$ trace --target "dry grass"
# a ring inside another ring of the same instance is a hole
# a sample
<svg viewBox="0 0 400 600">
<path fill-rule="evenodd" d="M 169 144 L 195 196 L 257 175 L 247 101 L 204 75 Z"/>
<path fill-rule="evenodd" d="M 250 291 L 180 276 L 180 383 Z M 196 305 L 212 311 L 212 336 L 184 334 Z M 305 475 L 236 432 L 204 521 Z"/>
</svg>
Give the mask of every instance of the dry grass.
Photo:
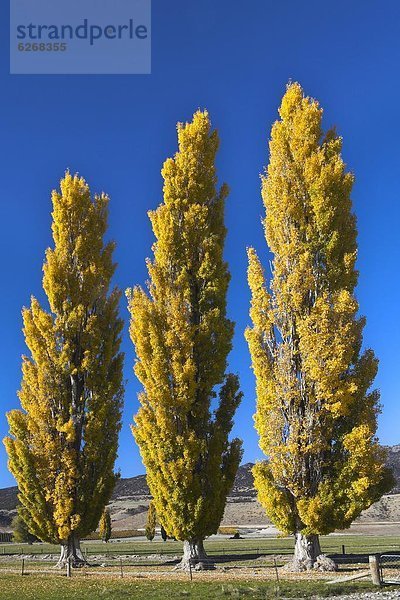
<svg viewBox="0 0 400 600">
<path fill-rule="evenodd" d="M 209 573 L 197 578 L 192 582 L 182 575 L 173 581 L 163 578 L 127 577 L 121 578 L 97 575 L 93 577 L 76 576 L 70 579 L 60 576 L 28 575 L 24 576 L 0 573 L 0 592 L 2 600 L 90 600 L 105 598 L 110 600 L 135 599 L 157 600 L 166 598 L 192 598 L 198 600 L 230 598 L 266 599 L 271 598 L 306 598 L 336 595 L 358 591 L 373 590 L 371 584 L 365 583 L 329 586 L 321 580 L 299 578 L 295 580 L 283 580 L 277 585 L 276 581 L 258 580 L 253 577 L 239 580 L 226 577 L 223 581 Z"/>
</svg>

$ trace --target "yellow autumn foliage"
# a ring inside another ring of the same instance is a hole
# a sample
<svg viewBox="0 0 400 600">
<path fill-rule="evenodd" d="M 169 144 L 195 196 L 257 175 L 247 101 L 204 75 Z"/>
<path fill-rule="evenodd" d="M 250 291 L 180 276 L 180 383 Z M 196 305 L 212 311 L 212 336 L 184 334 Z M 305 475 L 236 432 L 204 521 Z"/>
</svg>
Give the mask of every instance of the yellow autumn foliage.
<svg viewBox="0 0 400 600">
<path fill-rule="evenodd" d="M 215 157 L 219 143 L 216 131 L 212 131 L 208 113 L 198 111 L 190 123 L 178 125 L 178 151 L 174 157 L 166 160 L 162 169 L 164 202 L 149 215 L 156 240 L 153 246 L 154 258 L 147 261 L 149 276 L 148 293 L 139 287 L 127 291 L 131 316 L 130 334 L 136 350 L 135 373 L 144 387 L 139 397 L 141 407 L 136 417 L 133 432 L 146 468 L 147 480 L 159 519 L 169 536 L 182 540 L 201 539 L 217 531 L 223 514 L 227 494 L 232 486 L 241 455 L 241 444 L 239 440 L 228 441 L 234 413 L 241 399 L 236 376 L 225 373 L 233 332 L 233 323 L 226 318 L 226 295 L 230 276 L 222 255 L 225 237 L 224 210 L 227 188 L 216 189 Z M 219 400 L 216 410 L 212 412 L 211 403 L 218 394 Z"/>
<path fill-rule="evenodd" d="M 23 356 L 21 388 L 19 394 L 22 409 L 7 413 L 11 435 L 4 440 L 9 459 L 9 467 L 16 479 L 19 490 L 18 496 L 30 531 L 43 541 L 64 543 L 72 533 L 79 538 L 96 529 L 100 516 L 113 490 L 115 479 L 113 468 L 116 455 L 122 405 L 122 355 L 119 351 L 122 323 L 118 316 L 119 291 L 115 290 L 109 294 L 108 290 L 115 267 L 112 261 L 113 244 L 104 244 L 103 237 L 106 231 L 108 198 L 103 194 L 92 199 L 89 188 L 84 180 L 67 172 L 61 183 L 61 190 L 53 192 L 52 228 L 54 247 L 47 250 L 44 266 L 43 286 L 51 311 L 44 310 L 36 299 L 32 297 L 30 307 L 23 309 L 24 333 L 30 356 Z"/>
<path fill-rule="evenodd" d="M 324 136 L 321 124 L 323 111 L 316 100 L 306 97 L 298 82 L 288 85 L 279 110 L 280 119 L 272 126 L 269 164 L 262 178 L 262 195 L 266 212 L 264 223 L 266 240 L 273 256 L 271 281 L 267 282 L 261 263 L 254 249 L 249 249 L 248 279 L 252 297 L 250 313 L 253 326 L 246 331 L 256 382 L 257 406 L 255 424 L 266 460 L 254 466 L 254 475 L 258 496 L 270 519 L 285 533 L 324 534 L 346 526 L 390 488 L 391 478 L 384 466 L 384 456 L 375 436 L 379 406 L 379 394 L 370 390 L 377 370 L 377 361 L 371 349 L 361 353 L 364 319 L 358 316 L 358 304 L 354 295 L 357 278 L 355 263 L 357 255 L 356 224 L 351 208 L 352 174 L 348 172 L 341 156 L 342 140 L 333 129 Z"/>
</svg>

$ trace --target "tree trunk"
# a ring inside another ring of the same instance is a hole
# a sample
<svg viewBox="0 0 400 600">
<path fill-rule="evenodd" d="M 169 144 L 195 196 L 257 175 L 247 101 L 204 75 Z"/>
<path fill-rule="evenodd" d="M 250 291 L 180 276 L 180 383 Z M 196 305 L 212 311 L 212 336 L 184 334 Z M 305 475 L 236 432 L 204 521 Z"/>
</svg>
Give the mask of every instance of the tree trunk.
<svg viewBox="0 0 400 600">
<path fill-rule="evenodd" d="M 321 553 L 319 538 L 317 535 L 304 535 L 300 532 L 295 534 L 295 540 L 294 563 L 298 563 L 302 567 L 298 570 L 308 570 L 312 569 L 317 558 Z"/>
<path fill-rule="evenodd" d="M 183 546 L 183 558 L 177 567 L 187 571 L 192 567 L 195 570 L 201 570 L 212 569 L 213 565 L 210 561 L 204 549 L 203 540 L 199 538 L 184 541 Z"/>
<path fill-rule="evenodd" d="M 61 552 L 59 560 L 56 566 L 61 569 L 65 567 L 69 559 L 73 568 L 81 567 L 87 564 L 85 559 L 81 551 L 80 546 L 80 541 L 78 537 L 72 532 L 69 537 L 65 542 L 61 544 Z"/>
<path fill-rule="evenodd" d="M 293 560 L 285 566 L 286 570 L 294 572 L 305 571 L 315 569 L 323 571 L 337 571 L 337 564 L 332 560 L 323 554 L 322 554 L 318 535 L 305 535 L 300 532 L 295 532 L 295 547 Z"/>
</svg>

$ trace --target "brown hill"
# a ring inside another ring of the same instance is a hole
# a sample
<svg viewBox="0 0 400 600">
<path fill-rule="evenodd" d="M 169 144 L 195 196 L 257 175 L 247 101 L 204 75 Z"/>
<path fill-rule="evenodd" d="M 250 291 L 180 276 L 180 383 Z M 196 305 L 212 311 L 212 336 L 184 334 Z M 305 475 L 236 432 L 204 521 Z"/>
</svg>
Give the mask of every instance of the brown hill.
<svg viewBox="0 0 400 600">
<path fill-rule="evenodd" d="M 396 483 L 394 487 L 391 492 L 391 494 L 396 494 L 400 493 L 400 444 L 389 447 L 391 446 L 386 447 L 388 453 L 387 460 L 387 466 L 391 468 L 393 472 Z"/>
<path fill-rule="evenodd" d="M 114 528 L 119 529 L 127 529 L 143 527 L 150 498 L 149 491 L 144 474 L 130 478 L 121 478 L 117 483 L 110 502 L 110 506 Z M 224 523 L 229 525 L 264 524 L 268 523 L 263 510 L 257 501 L 251 470 L 253 463 L 247 463 L 239 467 L 233 488 L 228 498 L 224 519 Z M 400 521 L 400 498 L 386 496 L 362 514 L 360 520 L 393 522 L 395 520 Z M 15 513 L 17 502 L 17 486 L 0 489 L 0 530 L 9 528 L 12 518 Z M 400 494 L 400 444 L 392 447 L 387 447 L 388 455 L 387 463 L 393 470 L 395 476 L 396 484 L 390 494 Z"/>
</svg>

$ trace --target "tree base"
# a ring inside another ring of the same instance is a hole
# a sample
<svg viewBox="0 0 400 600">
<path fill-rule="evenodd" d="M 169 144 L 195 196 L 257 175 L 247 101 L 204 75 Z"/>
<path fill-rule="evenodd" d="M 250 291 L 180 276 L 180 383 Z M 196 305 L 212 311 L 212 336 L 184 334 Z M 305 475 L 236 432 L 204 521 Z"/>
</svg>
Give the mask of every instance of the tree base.
<svg viewBox="0 0 400 600">
<path fill-rule="evenodd" d="M 183 548 L 183 555 L 182 559 L 176 568 L 181 570 L 188 571 L 192 570 L 199 571 L 215 569 L 215 565 L 208 557 L 204 549 L 203 540 L 199 539 L 184 541 Z"/>
<path fill-rule="evenodd" d="M 323 554 L 318 555 L 314 562 L 297 560 L 295 558 L 283 566 L 282 570 L 289 573 L 296 573 L 308 571 L 313 571 L 317 570 L 321 572 L 334 572 L 338 570 L 337 564 L 331 559 Z"/>
<path fill-rule="evenodd" d="M 60 557 L 55 567 L 60 569 L 64 569 L 69 561 L 73 568 L 80 568 L 88 564 L 81 551 L 80 544 L 80 540 L 74 535 L 72 533 L 66 542 L 61 544 L 61 550 Z"/>
<path fill-rule="evenodd" d="M 326 572 L 329 571 L 337 571 L 337 566 L 335 562 L 322 553 L 320 547 L 318 535 L 311 535 L 307 536 L 300 533 L 295 533 L 295 551 L 293 560 L 286 564 L 283 569 L 288 572 L 299 572 L 317 570 Z"/>
<path fill-rule="evenodd" d="M 317 558 L 314 564 L 313 568 L 322 572 L 330 572 L 337 571 L 338 567 L 336 563 L 331 559 L 325 555 L 321 553 Z"/>
</svg>

